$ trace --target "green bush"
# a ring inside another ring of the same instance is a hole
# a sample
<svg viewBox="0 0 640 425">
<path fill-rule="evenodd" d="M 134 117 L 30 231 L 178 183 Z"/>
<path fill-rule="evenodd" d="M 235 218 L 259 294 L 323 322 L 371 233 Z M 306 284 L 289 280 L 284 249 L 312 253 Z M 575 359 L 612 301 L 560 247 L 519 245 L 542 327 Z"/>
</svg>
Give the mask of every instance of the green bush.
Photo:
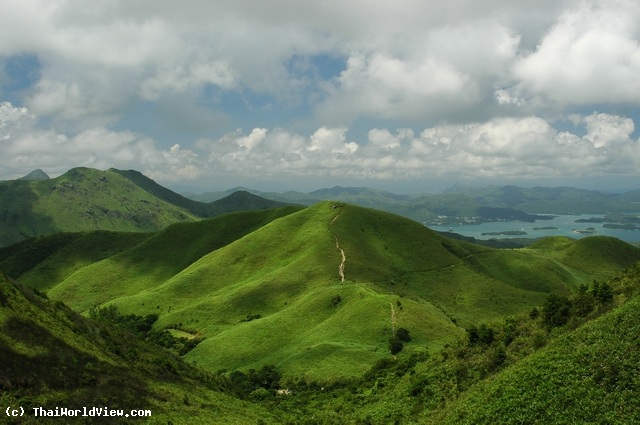
<svg viewBox="0 0 640 425">
<path fill-rule="evenodd" d="M 571 316 L 572 304 L 568 297 L 555 294 L 550 294 L 545 301 L 543 305 L 543 313 L 542 311 L 543 322 L 547 328 L 550 328 L 562 326 L 566 324 Z"/>
</svg>

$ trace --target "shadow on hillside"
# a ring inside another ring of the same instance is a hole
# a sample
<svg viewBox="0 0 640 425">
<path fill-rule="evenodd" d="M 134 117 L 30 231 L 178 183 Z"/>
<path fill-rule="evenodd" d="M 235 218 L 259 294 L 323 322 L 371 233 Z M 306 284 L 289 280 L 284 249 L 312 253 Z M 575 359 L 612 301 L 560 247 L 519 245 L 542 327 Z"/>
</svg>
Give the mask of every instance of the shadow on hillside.
<svg viewBox="0 0 640 425">
<path fill-rule="evenodd" d="M 15 180 L 0 183 L 0 247 L 7 246 L 25 239 L 36 236 L 54 233 L 58 231 L 50 217 L 34 211 L 34 206 L 38 199 L 38 195 L 34 190 L 34 186 L 38 182 Z"/>
<path fill-rule="evenodd" d="M 0 388 L 3 392 L 12 393 L 23 398 L 24 408 L 28 410 L 34 406 L 27 405 L 33 400 L 32 396 L 45 395 L 52 390 L 69 392 L 69 398 L 64 401 L 67 407 L 74 408 L 90 405 L 103 405 L 106 401 L 110 408 L 132 409 L 140 406 L 148 388 L 142 379 L 134 377 L 125 369 L 100 360 L 89 354 L 75 348 L 54 335 L 47 329 L 28 319 L 13 316 L 9 318 L 4 325 L 1 332 L 24 350 L 38 353 L 29 355 L 18 352 L 4 342 L 0 343 Z"/>
</svg>

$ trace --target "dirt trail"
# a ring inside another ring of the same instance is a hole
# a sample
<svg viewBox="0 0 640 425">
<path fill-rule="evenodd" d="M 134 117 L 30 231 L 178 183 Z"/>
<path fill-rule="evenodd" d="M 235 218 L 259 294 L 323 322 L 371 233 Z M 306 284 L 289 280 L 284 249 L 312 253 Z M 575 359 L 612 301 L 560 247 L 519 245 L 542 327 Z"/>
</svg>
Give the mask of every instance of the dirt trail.
<svg viewBox="0 0 640 425">
<path fill-rule="evenodd" d="M 340 251 L 341 255 L 341 262 L 339 266 L 338 273 L 342 283 L 345 279 L 344 269 L 346 260 L 346 256 L 344 250 L 340 247 L 339 242 L 337 235 L 336 235 L 332 233 L 335 239 L 336 243 L 336 248 Z M 331 226 L 339 216 L 340 214 L 339 212 L 332 220 L 329 225 L 329 228 L 331 232 Z"/>
</svg>

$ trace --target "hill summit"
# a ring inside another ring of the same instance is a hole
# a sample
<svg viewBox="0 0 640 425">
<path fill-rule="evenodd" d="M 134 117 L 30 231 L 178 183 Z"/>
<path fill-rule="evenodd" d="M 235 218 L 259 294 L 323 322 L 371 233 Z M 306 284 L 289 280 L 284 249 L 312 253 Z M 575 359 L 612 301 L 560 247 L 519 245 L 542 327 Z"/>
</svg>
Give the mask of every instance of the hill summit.
<svg viewBox="0 0 640 425">
<path fill-rule="evenodd" d="M 20 178 L 20 180 L 47 180 L 51 178 L 44 172 L 44 171 L 40 169 L 37 169 Z"/>
</svg>

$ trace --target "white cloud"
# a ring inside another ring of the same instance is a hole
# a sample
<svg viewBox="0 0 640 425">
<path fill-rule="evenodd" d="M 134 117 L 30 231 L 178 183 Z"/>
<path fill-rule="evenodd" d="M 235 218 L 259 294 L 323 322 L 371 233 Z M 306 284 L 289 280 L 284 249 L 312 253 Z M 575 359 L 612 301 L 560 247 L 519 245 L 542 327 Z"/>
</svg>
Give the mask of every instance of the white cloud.
<svg viewBox="0 0 640 425">
<path fill-rule="evenodd" d="M 583 118 L 587 132 L 585 138 L 591 141 L 596 148 L 601 148 L 617 144 L 630 142 L 630 135 L 634 132 L 635 128 L 633 120 L 629 118 L 600 113 L 594 113 Z"/>
<path fill-rule="evenodd" d="M 289 176 L 321 176 L 340 175 L 353 178 L 400 179 L 445 177 L 459 175 L 470 177 L 534 179 L 545 177 L 577 176 L 585 174 L 596 175 L 607 173 L 633 173 L 640 164 L 639 141 L 630 139 L 633 129 L 633 121 L 628 118 L 603 114 L 594 114 L 580 119 L 587 133 L 584 137 L 567 132 L 557 132 L 548 121 L 539 117 L 499 118 L 481 123 L 432 127 L 424 130 L 417 137 L 411 129 L 399 129 L 393 132 L 383 128 L 369 130 L 367 143 L 346 142 L 346 128 L 321 128 L 307 137 L 281 130 L 274 132 L 289 140 L 296 140 L 296 144 L 272 144 L 272 133 L 262 129 L 254 129 L 248 137 L 239 132 L 229 134 L 216 141 L 209 141 L 201 146 L 215 151 L 222 146 L 228 146 L 224 155 L 212 154 L 210 159 L 219 175 L 234 175 L 242 166 L 242 172 L 256 176 L 272 176 L 275 169 Z M 260 149 L 245 149 L 246 140 L 260 133 Z"/>
<path fill-rule="evenodd" d="M 578 3 L 577 7 L 568 9 L 560 16 L 557 22 L 541 40 L 535 50 L 514 64 L 514 78 L 518 81 L 517 90 L 562 104 L 578 104 L 620 102 L 629 102 L 638 103 L 640 88 L 640 45 L 638 41 L 640 22 L 640 3 L 629 0 L 615 0 L 617 1 L 598 2 L 586 1 Z"/>
<path fill-rule="evenodd" d="M 355 179 L 408 179 L 447 178 L 454 176 L 519 179 L 614 174 L 635 174 L 640 164 L 640 141 L 632 138 L 635 128 L 633 120 L 627 117 L 601 113 L 571 117 L 585 136 L 565 131 L 559 133 L 548 120 L 536 116 L 495 118 L 484 122 L 429 127 L 417 134 L 412 129 L 404 128 L 397 129 L 377 128 L 370 130 L 365 141 L 348 140 L 346 127 L 321 127 L 309 135 L 303 135 L 284 129 L 255 128 L 247 134 L 239 130 L 215 139 L 202 139 L 196 145 L 197 151 L 175 144 L 166 150 L 159 150 L 151 138 L 129 131 L 112 131 L 100 126 L 70 135 L 37 128 L 37 117 L 26 109 L 5 102 L 0 105 L 0 156 L 12 159 L 2 171 L 4 175 L 20 176 L 35 168 L 42 168 L 54 174 L 66 171 L 70 164 L 102 168 L 137 168 L 159 181 L 180 181 L 206 178 L 225 179 L 251 176 L 256 179 L 282 178 L 289 179 L 308 177 L 320 178 L 331 176 Z"/>
<path fill-rule="evenodd" d="M 157 69 L 156 74 L 142 81 L 140 92 L 143 99 L 148 100 L 155 100 L 168 92 L 183 92 L 196 87 L 206 84 L 211 84 L 228 89 L 233 87 L 236 79 L 228 63 L 224 61 L 215 59 L 210 61 L 203 60 L 199 62 L 188 62 L 186 61 L 160 67 Z"/>
<path fill-rule="evenodd" d="M 135 168 L 154 176 L 169 181 L 197 178 L 202 170 L 196 155 L 191 151 L 182 149 L 176 144 L 164 153 L 157 149 L 153 140 L 143 135 L 128 131 L 114 131 L 101 127 L 94 127 L 72 135 L 58 133 L 50 129 L 41 129 L 37 127 L 37 117 L 25 107 L 15 107 L 8 102 L 2 102 L 0 106 L 0 157 L 12 159 L 3 163 L 1 172 L 7 179 L 22 176 L 36 168 L 42 168 L 55 175 L 66 171 L 74 166 L 84 166 L 102 169 L 115 168 Z"/>
<path fill-rule="evenodd" d="M 0 105 L 0 140 L 6 140 L 11 138 L 13 133 L 17 131 L 19 133 L 33 127 L 34 125 L 34 116 L 24 107 L 15 107 L 9 102 L 2 102 Z"/>
<path fill-rule="evenodd" d="M 249 151 L 258 146 L 266 137 L 267 133 L 267 129 L 263 128 L 254 128 L 251 133 L 251 134 L 245 137 L 242 137 L 235 142 L 241 147 Z"/>
<path fill-rule="evenodd" d="M 13 104 L 0 103 L 0 153 L 15 160 L 13 171 L 48 164 L 56 170 L 80 165 L 135 168 L 154 173 L 154 178 L 191 179 L 230 175 L 277 176 L 349 176 L 363 178 L 409 178 L 452 175 L 487 176 L 549 176 L 588 173 L 637 173 L 638 141 L 633 139 L 635 128 L 632 118 L 607 114 L 622 102 L 635 118 L 640 101 L 640 3 L 633 0 L 560 0 L 517 1 L 499 0 L 374 1 L 362 0 L 312 2 L 231 0 L 151 1 L 98 0 L 93 2 L 32 0 L 0 3 L 0 62 L 14 55 L 27 53 L 38 57 L 40 78 L 33 86 L 12 90 Z M 555 130 L 553 119 L 566 116 L 577 128 L 572 132 Z M 361 141 L 348 137 L 350 127 L 366 134 Z M 584 116 L 576 112 L 598 110 L 602 112 Z M 237 126 L 251 131 L 229 131 Z"/>
<path fill-rule="evenodd" d="M 377 53 L 369 56 L 358 54 L 351 56 L 347 62 L 347 68 L 337 80 L 337 88 L 323 106 L 322 113 L 342 117 L 364 115 L 385 118 L 417 117 L 434 108 L 430 102 L 451 97 L 463 96 L 468 81 L 467 77 L 445 62 L 430 58 L 417 62 L 406 61 Z"/>
<path fill-rule="evenodd" d="M 479 19 L 457 25 L 436 25 L 428 30 L 416 26 L 415 32 L 405 37 L 402 45 L 391 45 L 387 51 L 379 46 L 370 45 L 367 50 L 351 52 L 346 63 L 346 68 L 328 89 L 328 98 L 319 106 L 318 113 L 320 118 L 333 122 L 355 119 L 360 116 L 415 121 L 423 120 L 427 117 L 438 119 L 455 114 L 456 109 L 466 109 L 481 102 L 486 94 L 493 92 L 496 81 L 502 81 L 508 78 L 510 65 L 516 56 L 520 37 L 494 19 Z"/>
<path fill-rule="evenodd" d="M 151 178 L 158 179 L 165 181 L 177 181 L 194 180 L 201 176 L 203 172 L 203 168 L 198 158 L 198 155 L 188 149 L 183 149 L 179 144 L 175 144 L 168 150 L 161 153 L 169 169 L 163 167 L 164 164 L 152 164 L 148 169 L 147 173 Z"/>
</svg>

